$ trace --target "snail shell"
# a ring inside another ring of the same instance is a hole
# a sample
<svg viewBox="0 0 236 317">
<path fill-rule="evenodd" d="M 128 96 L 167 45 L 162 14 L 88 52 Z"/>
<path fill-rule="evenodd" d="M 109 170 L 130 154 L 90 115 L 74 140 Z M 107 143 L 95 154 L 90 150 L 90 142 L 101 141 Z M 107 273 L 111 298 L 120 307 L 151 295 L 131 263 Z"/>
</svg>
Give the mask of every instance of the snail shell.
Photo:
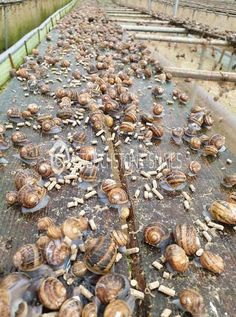
<svg viewBox="0 0 236 317">
<path fill-rule="evenodd" d="M 172 244 L 167 247 L 165 251 L 165 255 L 166 259 L 174 270 L 181 273 L 187 271 L 189 264 L 189 260 L 185 252 L 181 247 L 176 244 Z"/>
<path fill-rule="evenodd" d="M 137 121 L 137 115 L 136 111 L 132 110 L 128 110 L 130 111 L 126 111 L 124 117 L 124 121 L 129 122 L 136 123 Z"/>
<path fill-rule="evenodd" d="M 198 113 L 191 113 L 189 116 L 188 120 L 189 122 L 197 124 L 200 128 L 202 124 L 203 124 L 204 114 L 205 113 L 200 112 L 196 112 Z"/>
<path fill-rule="evenodd" d="M 37 244 L 28 244 L 24 245 L 18 249 L 13 257 L 13 262 L 16 268 L 17 268 L 23 271 L 32 271 L 36 269 L 43 264 L 44 261 L 42 252 L 40 251 L 36 245 Z"/>
<path fill-rule="evenodd" d="M 180 300 L 180 303 L 185 310 L 192 314 L 193 317 L 199 317 L 203 313 L 204 307 L 204 301 L 202 296 L 196 291 L 192 289 L 184 289 L 184 290 L 180 292 L 179 296 Z"/>
<path fill-rule="evenodd" d="M 153 224 L 149 224 L 144 230 L 144 239 L 147 244 L 154 246 L 158 245 L 160 242 L 168 238 L 169 237 L 169 233 L 168 230 L 163 224 L 159 223 L 155 223 Z"/>
<path fill-rule="evenodd" d="M 41 235 L 35 243 L 37 245 L 38 249 L 40 249 L 43 253 L 44 254 L 45 254 L 45 250 L 49 243 L 51 241 L 49 237 L 45 235 L 42 236 Z"/>
<path fill-rule="evenodd" d="M 156 115 L 161 115 L 164 109 L 162 105 L 160 104 L 155 103 L 154 102 L 153 107 L 152 111 L 153 109 L 153 114 Z"/>
<path fill-rule="evenodd" d="M 67 218 L 62 225 L 62 230 L 63 234 L 73 240 L 77 239 L 81 234 L 81 231 L 84 231 L 88 229 L 88 219 L 84 217 L 80 217 L 79 219 L 72 217 L 68 218 Z"/>
<path fill-rule="evenodd" d="M 23 186 L 27 184 L 30 185 L 37 184 L 41 179 L 40 175 L 35 171 L 31 169 L 21 169 L 16 172 L 14 181 L 16 189 L 18 190 L 22 188 Z"/>
<path fill-rule="evenodd" d="M 54 224 L 50 225 L 47 229 L 47 234 L 49 238 L 54 239 L 61 239 L 63 235 L 60 227 L 59 227 Z"/>
<path fill-rule="evenodd" d="M 211 114 L 209 113 L 204 115 L 204 119 L 203 122 L 204 126 L 209 127 L 211 127 L 213 125 L 214 121 Z"/>
<path fill-rule="evenodd" d="M 44 217 L 40 218 L 37 222 L 37 227 L 38 231 L 47 231 L 48 227 L 52 226 L 53 224 L 54 226 L 54 220 L 53 222 L 52 218 L 48 217 Z"/>
<path fill-rule="evenodd" d="M 81 316 L 83 307 L 80 299 L 77 295 L 66 300 L 62 305 L 58 314 L 58 317 L 79 317 Z"/>
<path fill-rule="evenodd" d="M 78 154 L 80 158 L 84 160 L 91 161 L 95 159 L 96 159 L 97 154 L 96 153 L 96 148 L 92 146 L 82 146 L 80 149 L 79 153 Z"/>
<path fill-rule="evenodd" d="M 236 192 L 233 192 L 229 193 L 229 197 L 228 200 L 231 204 L 232 203 L 236 204 Z"/>
<path fill-rule="evenodd" d="M 39 124 L 42 124 L 43 121 L 49 120 L 49 121 L 53 120 L 53 116 L 50 114 L 45 113 L 47 114 L 42 114 L 37 117 L 37 120 Z"/>
<path fill-rule="evenodd" d="M 104 274 L 108 273 L 111 269 L 115 261 L 117 252 L 117 248 L 116 244 L 113 240 L 113 239 L 108 236 L 100 236 L 96 238 L 91 238 L 87 239 L 85 245 L 85 249 L 84 262 L 88 270 L 95 273 L 100 274 Z"/>
<path fill-rule="evenodd" d="M 120 131 L 121 131 L 125 133 L 129 133 L 134 131 L 135 129 L 135 125 L 133 123 L 124 121 L 124 122 L 121 123 L 120 127 Z"/>
<path fill-rule="evenodd" d="M 55 126 L 53 121 L 51 120 L 44 120 L 41 125 L 42 129 L 42 131 L 46 133 L 50 132 L 53 128 Z"/>
<path fill-rule="evenodd" d="M 116 299 L 124 299 L 129 293 L 130 289 L 129 282 L 125 276 L 120 274 L 115 273 L 111 273 L 101 277 L 97 283 L 95 289 L 95 294 L 102 304 L 107 304 L 115 300 Z"/>
<path fill-rule="evenodd" d="M 73 142 L 78 143 L 84 143 L 86 141 L 87 137 L 85 133 L 83 132 L 78 132 L 74 134 L 72 138 Z"/>
<path fill-rule="evenodd" d="M 87 272 L 87 268 L 83 261 L 77 261 L 73 263 L 72 268 L 71 270 L 73 275 L 77 277 L 83 277 Z"/>
<path fill-rule="evenodd" d="M 201 140 L 197 137 L 192 137 L 190 140 L 190 147 L 195 150 L 196 150 L 200 149 L 201 145 Z"/>
<path fill-rule="evenodd" d="M 103 179 L 101 186 L 101 190 L 106 193 L 107 193 L 114 188 L 116 188 L 118 185 L 116 181 L 112 179 L 105 179 L 104 181 Z"/>
<path fill-rule="evenodd" d="M 120 94 L 119 98 L 121 103 L 125 105 L 129 103 L 130 103 L 131 99 L 131 97 L 129 93 L 127 92 L 123 92 L 125 93 Z"/>
<path fill-rule="evenodd" d="M 10 291 L 15 291 L 19 289 L 24 292 L 25 289 L 30 285 L 31 281 L 30 277 L 26 274 L 21 272 L 13 272 L 3 277 L 0 283 L 0 287 L 1 289 L 3 288 Z"/>
<path fill-rule="evenodd" d="M 64 242 L 59 242 L 52 240 L 48 243 L 48 244 L 45 250 L 45 256 L 48 264 L 51 265 L 56 265 L 54 266 L 60 265 L 68 258 L 71 252 L 71 250 L 69 246 Z"/>
<path fill-rule="evenodd" d="M 178 127 L 177 128 L 173 128 L 172 131 L 172 137 L 177 138 L 182 138 L 184 133 L 184 130 L 182 128 Z"/>
<path fill-rule="evenodd" d="M 17 192 L 13 191 L 6 193 L 6 200 L 8 205 L 15 205 L 13 204 L 17 203 L 18 199 L 18 195 Z"/>
<path fill-rule="evenodd" d="M 57 114 L 57 117 L 64 120 L 65 119 L 71 119 L 69 118 L 73 117 L 74 114 L 73 109 L 69 108 L 68 106 L 64 106 L 64 107 L 58 110 L 56 116 Z"/>
<path fill-rule="evenodd" d="M 221 134 L 215 134 L 211 136 L 209 140 L 209 145 L 214 145 L 219 151 L 225 144 L 225 137 L 220 135 Z"/>
<path fill-rule="evenodd" d="M 97 176 L 97 169 L 96 165 L 92 164 L 92 165 L 90 164 L 85 166 L 81 169 L 80 174 L 81 179 L 87 182 L 94 182 L 96 180 Z"/>
<path fill-rule="evenodd" d="M 27 110 L 25 110 L 21 112 L 21 114 L 24 119 L 31 118 L 32 116 L 31 112 Z"/>
<path fill-rule="evenodd" d="M 223 182 L 222 184 L 226 187 L 229 187 L 230 188 L 236 185 L 236 173 L 232 173 L 234 174 L 230 174 L 225 176 L 224 175 Z"/>
<path fill-rule="evenodd" d="M 153 132 L 152 131 L 148 129 L 145 133 L 144 135 L 144 139 L 147 140 L 151 140 L 153 137 Z"/>
<path fill-rule="evenodd" d="M 210 205 L 209 210 L 212 215 L 214 218 L 216 220 L 223 223 L 234 225 L 236 224 L 236 205 L 232 203 L 227 202 L 222 200 L 216 200 Z"/>
<path fill-rule="evenodd" d="M 165 91 L 163 87 L 157 86 L 153 88 L 152 93 L 154 96 L 162 96 L 164 92 Z"/>
<path fill-rule="evenodd" d="M 105 310 L 104 313 L 104 317 L 114 317 L 118 316 L 123 317 L 131 317 L 132 315 L 132 313 L 128 305 L 125 301 L 121 300 L 115 300 L 107 305 Z"/>
<path fill-rule="evenodd" d="M 35 207 L 46 194 L 46 189 L 37 185 L 32 185 L 26 184 L 19 190 L 18 195 L 18 200 L 21 205 L 26 208 L 31 208 Z"/>
<path fill-rule="evenodd" d="M 83 93 L 79 94 L 77 98 L 78 98 L 79 105 L 80 104 L 83 106 L 87 105 L 91 100 L 90 94 L 88 93 Z"/>
<path fill-rule="evenodd" d="M 173 188 L 177 188 L 178 187 L 182 184 L 185 183 L 186 179 L 186 175 L 182 172 L 178 170 L 175 170 L 171 171 L 167 174 L 165 179 L 169 186 Z"/>
<path fill-rule="evenodd" d="M 47 308 L 52 310 L 56 310 L 59 309 L 66 300 L 67 296 L 66 291 L 66 289 L 61 282 L 57 279 L 53 277 L 48 277 L 41 283 L 38 294 L 39 299 L 42 304 Z"/>
<path fill-rule="evenodd" d="M 22 132 L 21 131 L 17 131 L 15 132 L 11 135 L 11 139 L 14 144 L 19 145 L 23 144 L 28 142 L 26 135 Z"/>
<path fill-rule="evenodd" d="M 34 104 L 29 104 L 27 108 L 28 111 L 33 115 L 37 114 L 39 110 L 39 106 L 38 105 L 33 103 Z"/>
<path fill-rule="evenodd" d="M 10 317 L 11 315 L 11 309 L 10 300 L 10 296 L 9 292 L 5 289 L 4 288 L 0 288 L 0 307 L 1 317 Z"/>
<path fill-rule="evenodd" d="M 154 120 L 153 116 L 149 113 L 143 113 L 141 116 L 141 121 L 144 123 L 152 123 Z"/>
<path fill-rule="evenodd" d="M 97 317 L 97 308 L 95 303 L 91 302 L 91 303 L 86 304 L 83 309 L 82 313 L 82 317 Z"/>
<path fill-rule="evenodd" d="M 111 236 L 116 243 L 118 247 L 126 246 L 128 243 L 128 236 L 121 230 L 113 230 L 111 234 Z"/>
<path fill-rule="evenodd" d="M 205 145 L 203 149 L 203 155 L 206 156 L 217 156 L 218 152 L 218 149 L 213 145 Z"/>
<path fill-rule="evenodd" d="M 7 115 L 9 119 L 21 119 L 21 111 L 17 108 L 11 108 L 7 111 Z"/>
<path fill-rule="evenodd" d="M 222 258 L 218 255 L 209 251 L 204 251 L 202 255 L 200 257 L 200 261 L 203 267 L 208 270 L 214 273 L 219 274 L 223 272 L 224 270 L 224 262 Z"/>
<path fill-rule="evenodd" d="M 197 236 L 197 234 L 196 230 L 193 225 L 185 223 L 183 224 L 177 224 L 173 230 L 174 238 L 177 244 L 182 248 L 183 248 L 187 255 L 191 255 L 195 254 L 198 249 L 200 248 L 200 244 L 199 239 Z"/>
<path fill-rule="evenodd" d="M 39 146 L 35 144 L 28 144 L 30 145 L 26 145 L 20 149 L 20 157 L 24 159 L 31 160 L 37 159 L 38 158 L 40 154 L 39 150 Z"/>
<path fill-rule="evenodd" d="M 49 178 L 53 173 L 53 171 L 50 160 L 44 159 L 40 159 L 37 163 L 35 168 L 38 173 L 44 178 Z"/>
<path fill-rule="evenodd" d="M 195 161 L 191 161 L 189 165 L 189 168 L 192 173 L 196 175 L 197 174 L 200 172 L 201 168 L 201 164 L 199 162 Z"/>
<path fill-rule="evenodd" d="M 119 205 L 124 204 L 128 202 L 128 197 L 126 192 L 121 188 L 112 188 L 108 193 L 108 199 L 111 204 L 115 205 Z"/>
<path fill-rule="evenodd" d="M 114 121 L 112 117 L 108 115 L 104 115 L 106 116 L 104 117 L 106 126 L 110 128 L 114 125 Z"/>
<path fill-rule="evenodd" d="M 151 127 L 150 125 L 150 129 L 153 133 L 153 136 L 157 138 L 161 138 L 162 137 L 164 132 L 163 127 L 155 124 L 154 123 Z"/>
</svg>

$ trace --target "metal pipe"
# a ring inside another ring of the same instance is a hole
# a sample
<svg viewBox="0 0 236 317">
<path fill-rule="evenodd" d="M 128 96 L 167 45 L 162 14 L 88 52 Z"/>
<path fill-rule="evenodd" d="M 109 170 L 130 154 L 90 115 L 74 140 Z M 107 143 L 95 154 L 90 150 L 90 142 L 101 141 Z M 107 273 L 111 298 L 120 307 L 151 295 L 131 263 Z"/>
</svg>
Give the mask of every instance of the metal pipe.
<svg viewBox="0 0 236 317">
<path fill-rule="evenodd" d="M 113 17 L 117 17 L 132 18 L 149 18 L 150 20 L 150 15 L 144 14 L 131 14 L 133 15 L 126 13 L 122 14 L 124 13 L 120 14 L 108 14 L 108 16 Z"/>
<path fill-rule="evenodd" d="M 233 65 L 235 54 L 235 52 L 232 52 L 229 63 L 227 69 L 227 71 L 230 71 Z"/>
<path fill-rule="evenodd" d="M 150 32 L 154 32 L 169 33 L 187 33 L 186 29 L 185 28 L 171 27 L 161 27 L 143 26 L 134 26 L 123 24 L 122 27 L 127 30 L 130 31 Z"/>
<path fill-rule="evenodd" d="M 135 23 L 141 23 L 156 24 L 165 25 L 169 24 L 169 21 L 165 21 L 154 19 L 156 20 L 148 20 L 136 19 L 134 20 L 118 18 L 111 18 L 108 20 L 116 22 Z"/>
<path fill-rule="evenodd" d="M 174 77 L 189 78 L 202 80 L 213 81 L 223 81 L 236 82 L 236 73 L 230 72 L 211 71 L 203 70 L 198 70 L 186 69 L 174 67 L 164 67 L 164 71 L 166 72 L 170 72 Z"/>
<path fill-rule="evenodd" d="M 175 0 L 175 2 L 173 12 L 173 16 L 176 17 L 177 15 L 178 8 L 179 4 L 179 0 Z"/>
<path fill-rule="evenodd" d="M 220 64 L 224 56 L 226 49 L 224 48 L 221 53 L 219 60 L 220 61 L 216 61 L 213 66 L 212 70 L 215 70 L 218 64 Z"/>
<path fill-rule="evenodd" d="M 136 39 L 147 40 L 163 42 L 171 42 L 178 43 L 193 44 L 206 45 L 225 46 L 230 46 L 230 44 L 226 41 L 214 39 L 210 40 L 201 38 L 202 39 L 197 38 L 193 38 L 174 36 L 168 36 L 154 35 L 138 34 L 134 36 Z"/>
</svg>

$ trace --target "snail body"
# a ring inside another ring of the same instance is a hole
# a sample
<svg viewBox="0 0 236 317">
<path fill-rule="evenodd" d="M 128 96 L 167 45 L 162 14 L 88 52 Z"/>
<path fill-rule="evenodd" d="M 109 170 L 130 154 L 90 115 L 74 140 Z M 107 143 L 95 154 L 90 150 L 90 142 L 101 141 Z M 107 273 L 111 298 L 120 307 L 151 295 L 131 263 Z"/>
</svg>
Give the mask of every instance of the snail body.
<svg viewBox="0 0 236 317">
<path fill-rule="evenodd" d="M 173 230 L 174 238 L 176 242 L 179 246 L 183 248 L 187 255 L 192 255 L 196 253 L 196 252 L 200 247 L 200 243 L 196 230 L 193 225 L 185 223 L 183 224 L 177 224 Z"/>
<path fill-rule="evenodd" d="M 224 270 L 224 262 L 222 258 L 218 255 L 209 251 L 204 251 L 202 255 L 200 257 L 200 262 L 203 267 L 208 270 L 214 273 L 219 274 L 223 272 Z"/>
<path fill-rule="evenodd" d="M 227 224 L 235 225 L 236 223 L 236 205 L 232 203 L 226 201 L 220 200 L 216 200 L 210 205 L 209 210 L 214 219 L 220 222 Z"/>
<path fill-rule="evenodd" d="M 187 271 L 189 264 L 189 260 L 185 252 L 181 247 L 176 244 L 172 244 L 167 247 L 165 251 L 165 255 L 166 259 L 173 269 L 178 272 L 182 273 L 186 271 Z"/>
</svg>

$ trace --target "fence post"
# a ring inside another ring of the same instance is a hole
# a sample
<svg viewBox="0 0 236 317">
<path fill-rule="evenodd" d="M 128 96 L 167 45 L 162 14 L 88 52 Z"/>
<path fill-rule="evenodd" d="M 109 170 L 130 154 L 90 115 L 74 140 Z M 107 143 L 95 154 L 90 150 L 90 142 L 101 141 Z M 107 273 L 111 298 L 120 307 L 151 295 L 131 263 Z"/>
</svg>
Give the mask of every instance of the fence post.
<svg viewBox="0 0 236 317">
<path fill-rule="evenodd" d="M 41 42 L 40 33 L 40 29 L 38 27 L 38 31 L 37 29 L 39 44 Z"/>
<path fill-rule="evenodd" d="M 11 54 L 9 53 L 8 55 L 10 62 L 12 68 L 15 68 L 13 60 Z"/>
<path fill-rule="evenodd" d="M 25 41 L 24 40 L 25 52 L 26 50 L 26 55 L 29 55 L 27 46 L 27 42 Z"/>
<path fill-rule="evenodd" d="M 5 5 L 3 5 L 3 21 L 4 37 L 4 49 L 7 50 L 8 46 L 8 34 L 7 19 L 7 6 Z"/>
</svg>

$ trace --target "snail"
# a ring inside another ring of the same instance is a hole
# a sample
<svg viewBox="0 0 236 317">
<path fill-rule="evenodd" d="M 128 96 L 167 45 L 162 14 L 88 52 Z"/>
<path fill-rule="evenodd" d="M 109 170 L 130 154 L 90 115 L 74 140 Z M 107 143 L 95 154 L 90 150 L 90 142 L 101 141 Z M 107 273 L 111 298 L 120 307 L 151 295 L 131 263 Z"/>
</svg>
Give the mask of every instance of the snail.
<svg viewBox="0 0 236 317">
<path fill-rule="evenodd" d="M 11 139 L 14 144 L 19 146 L 23 146 L 24 144 L 28 143 L 28 141 L 27 137 L 24 133 L 20 131 L 18 131 L 14 132 L 11 136 Z"/>
<path fill-rule="evenodd" d="M 153 123 L 154 119 L 152 115 L 149 113 L 143 113 L 141 116 L 141 120 L 144 124 L 149 123 Z"/>
<path fill-rule="evenodd" d="M 28 161 L 30 161 L 38 159 L 40 155 L 39 146 L 35 144 L 30 144 L 26 145 L 21 148 L 19 153 L 21 158 L 27 162 Z"/>
<path fill-rule="evenodd" d="M 80 105 L 84 106 L 88 104 L 91 100 L 91 95 L 90 97 L 89 93 L 83 93 L 79 94 L 77 98 L 78 98 L 78 101 Z"/>
<path fill-rule="evenodd" d="M 154 125 L 150 126 L 150 129 L 153 133 L 153 137 L 159 139 L 163 136 L 164 131 L 162 126 L 156 124 L 152 124 Z"/>
<path fill-rule="evenodd" d="M 204 115 L 203 125 L 205 128 L 210 129 L 212 126 L 214 122 L 214 121 L 211 114 L 209 113 L 208 113 Z"/>
<path fill-rule="evenodd" d="M 48 227 L 52 225 L 54 225 L 54 221 L 51 219 L 53 218 L 47 217 L 46 216 L 41 218 L 37 221 L 37 227 L 38 231 L 47 231 Z"/>
<path fill-rule="evenodd" d="M 153 137 L 153 133 L 149 128 L 144 134 L 144 138 L 146 141 L 150 141 Z"/>
<path fill-rule="evenodd" d="M 18 202 L 18 196 L 17 192 L 13 191 L 9 191 L 11 192 L 6 193 L 6 201 L 8 205 L 13 205 Z"/>
<path fill-rule="evenodd" d="M 83 317 L 95 317 L 99 316 L 97 314 L 97 307 L 95 303 L 91 302 L 87 304 L 83 307 L 82 316 Z"/>
<path fill-rule="evenodd" d="M 96 165 L 92 164 L 88 164 L 88 165 L 83 166 L 81 170 L 80 171 L 80 175 L 81 179 L 87 182 L 94 182 L 96 180 L 97 176 L 97 169 Z"/>
<path fill-rule="evenodd" d="M 127 245 L 128 243 L 128 236 L 121 230 L 113 230 L 111 234 L 111 236 L 117 245 L 119 247 L 123 247 Z"/>
<path fill-rule="evenodd" d="M 59 317 L 81 317 L 83 306 L 79 296 L 73 296 L 65 301 L 62 305 L 59 311 L 58 316 Z"/>
<path fill-rule="evenodd" d="M 43 254 L 38 248 L 35 244 L 26 244 L 19 248 L 16 252 L 13 257 L 13 262 L 15 267 L 23 271 L 31 271 L 36 270 L 40 266 L 42 265 L 44 261 Z"/>
<path fill-rule="evenodd" d="M 55 240 L 51 240 L 47 245 L 45 251 L 44 249 L 46 261 L 49 265 L 56 266 L 62 265 L 69 257 L 71 253 L 71 250 L 69 246 L 64 242 L 57 241 Z"/>
<path fill-rule="evenodd" d="M 198 317 L 203 316 L 204 308 L 204 301 L 202 296 L 196 291 L 192 289 L 184 289 L 184 290 L 180 292 L 179 297 L 180 303 L 184 310 L 185 310 L 190 313 L 194 317 Z"/>
<path fill-rule="evenodd" d="M 36 115 L 39 111 L 39 106 L 38 105 L 33 103 L 34 104 L 30 104 L 27 106 L 27 110 L 32 114 L 30 115 Z"/>
<path fill-rule="evenodd" d="M 22 121 L 22 117 L 21 112 L 19 108 L 11 108 L 7 111 L 7 115 L 9 122 L 18 123 L 21 121 Z"/>
<path fill-rule="evenodd" d="M 86 132 L 80 131 L 82 132 L 78 132 L 73 135 L 72 140 L 73 144 L 75 145 L 79 143 L 81 143 L 79 144 L 85 143 L 85 142 L 87 138 L 86 134 L 84 133 Z"/>
<path fill-rule="evenodd" d="M 57 123 L 55 121 L 50 119 L 51 120 L 44 120 L 41 124 L 42 132 L 46 134 L 56 134 L 61 132 L 62 130 L 63 129 L 59 126 L 55 124 Z"/>
<path fill-rule="evenodd" d="M 200 262 L 203 267 L 208 270 L 214 273 L 219 274 L 223 272 L 224 270 L 224 262 L 222 258 L 218 255 L 209 251 L 204 251 L 202 255 L 200 257 Z"/>
<path fill-rule="evenodd" d="M 46 114 L 42 114 L 38 115 L 37 120 L 38 123 L 41 124 L 42 124 L 43 121 L 49 120 L 49 121 L 53 120 L 53 118 L 52 114 L 44 113 Z"/>
<path fill-rule="evenodd" d="M 117 252 L 117 248 L 116 244 L 113 240 L 113 239 L 108 236 L 100 236 L 96 238 L 90 238 L 86 240 L 85 247 L 84 262 L 88 270 L 95 273 L 100 274 L 105 274 L 109 272 L 112 268 L 112 267 L 115 262 Z"/>
<path fill-rule="evenodd" d="M 24 78 L 27 79 L 29 78 L 29 74 L 26 68 L 23 67 L 19 69 L 19 71 L 18 69 L 16 73 L 18 77 Z"/>
<path fill-rule="evenodd" d="M 176 243 L 185 251 L 187 255 L 194 255 L 196 252 L 200 247 L 200 243 L 196 230 L 193 225 L 185 223 L 183 224 L 177 224 L 174 229 L 173 232 L 174 238 Z"/>
<path fill-rule="evenodd" d="M 195 123 L 196 128 L 198 129 L 196 130 L 200 130 L 203 123 L 204 115 L 204 113 L 202 112 L 196 112 L 194 113 L 190 113 L 188 120 L 191 123 Z"/>
<path fill-rule="evenodd" d="M 218 149 L 213 145 L 205 145 L 203 149 L 203 151 L 202 155 L 205 156 L 211 156 L 216 157 L 218 153 Z"/>
<path fill-rule="evenodd" d="M 120 126 L 120 131 L 124 133 L 130 133 L 134 132 L 135 128 L 135 124 L 134 124 L 130 122 L 123 121 Z"/>
<path fill-rule="evenodd" d="M 154 115 L 159 116 L 162 114 L 164 109 L 162 105 L 160 104 L 155 103 L 153 104 L 153 108 L 152 110 Z"/>
<path fill-rule="evenodd" d="M 63 97 L 61 100 L 60 105 L 59 103 L 60 109 L 64 109 L 64 110 L 68 109 L 68 111 L 71 105 L 71 100 L 70 98 L 66 96 L 67 97 Z"/>
<path fill-rule="evenodd" d="M 126 111 L 124 117 L 124 121 L 134 123 L 138 122 L 137 121 L 137 114 L 135 110 L 128 110 L 130 111 Z"/>
<path fill-rule="evenodd" d="M 101 186 L 101 190 L 105 193 L 107 193 L 114 188 L 118 187 L 118 185 L 116 181 L 112 179 L 105 179 L 104 181 L 103 179 Z"/>
<path fill-rule="evenodd" d="M 71 270 L 73 275 L 77 277 L 83 277 L 87 272 L 87 268 L 83 261 L 77 261 L 73 263 Z"/>
<path fill-rule="evenodd" d="M 190 176 L 194 176 L 198 174 L 200 172 L 201 168 L 201 164 L 199 162 L 195 161 L 191 161 L 189 164 L 189 168 L 190 172 L 187 174 Z"/>
<path fill-rule="evenodd" d="M 51 240 L 50 239 L 47 235 L 43 235 L 41 236 L 37 239 L 35 243 L 38 248 L 38 249 L 42 251 L 44 256 L 45 256 L 45 250 Z"/>
<path fill-rule="evenodd" d="M 233 174 L 225 175 L 223 179 L 222 185 L 228 188 L 231 188 L 235 186 L 236 184 L 236 173 L 231 173 Z"/>
<path fill-rule="evenodd" d="M 57 117 L 64 120 L 72 118 L 74 115 L 74 113 L 72 109 L 67 106 L 65 106 L 63 107 L 57 111 Z"/>
<path fill-rule="evenodd" d="M 169 237 L 169 232 L 167 228 L 163 224 L 156 222 L 158 223 L 153 223 L 148 225 L 144 230 L 144 241 L 148 244 L 153 246 L 157 246 L 163 241 L 168 239 Z"/>
<path fill-rule="evenodd" d="M 54 174 L 52 166 L 50 160 L 43 158 L 42 158 L 38 160 L 36 165 L 35 168 L 38 173 L 44 178 L 48 178 L 52 176 Z"/>
<path fill-rule="evenodd" d="M 128 296 L 130 291 L 130 287 L 128 279 L 123 275 L 115 273 L 110 273 L 112 274 L 107 274 L 101 277 L 98 281 L 95 288 L 95 294 L 100 301 L 101 303 L 106 305 L 113 301 L 117 299 L 124 299 Z"/>
<path fill-rule="evenodd" d="M 105 309 L 104 313 L 104 317 L 114 317 L 118 316 L 123 317 L 130 317 L 132 316 L 132 312 L 129 306 L 125 301 L 121 300 L 114 300 L 114 301 L 108 304 Z"/>
<path fill-rule="evenodd" d="M 199 150 L 201 146 L 201 140 L 197 137 L 193 137 L 190 139 L 190 143 L 189 144 L 191 149 L 194 150 Z"/>
<path fill-rule="evenodd" d="M 182 104 L 186 104 L 189 98 L 185 93 L 180 93 L 178 97 L 179 98 L 179 102 Z"/>
<path fill-rule="evenodd" d="M 87 230 L 88 228 L 88 220 L 86 217 L 82 217 L 78 218 L 70 217 L 71 218 L 67 218 L 63 223 L 61 227 L 63 234 L 73 240 L 77 239 L 81 234 L 81 232 Z"/>
<path fill-rule="evenodd" d="M 184 188 L 186 184 L 186 175 L 182 172 L 178 170 L 171 170 L 171 171 L 167 173 L 164 179 L 160 182 L 160 186 L 164 189 L 168 191 L 179 190 Z"/>
<path fill-rule="evenodd" d="M 4 288 L 0 288 L 0 308 L 1 316 L 3 317 L 7 317 L 11 316 L 11 311 L 10 300 L 10 296 L 9 292 L 5 289 Z"/>
<path fill-rule="evenodd" d="M 177 128 L 173 128 L 172 131 L 171 140 L 173 140 L 175 144 L 180 145 L 182 144 L 182 138 L 184 134 L 184 130 L 182 128 L 178 127 Z"/>
<path fill-rule="evenodd" d="M 186 142 L 190 142 L 190 140 L 191 138 L 196 136 L 197 134 L 197 130 L 195 126 L 193 125 L 189 125 L 188 127 L 184 129 L 184 133 L 183 138 Z"/>
<path fill-rule="evenodd" d="M 236 223 L 236 205 L 232 203 L 221 200 L 215 200 L 210 206 L 208 210 L 215 220 L 226 224 L 235 225 Z"/>
<path fill-rule="evenodd" d="M 47 308 L 51 310 L 58 310 L 66 300 L 67 296 L 66 288 L 63 285 L 59 280 L 53 277 L 47 277 L 41 284 L 38 292 L 38 296 L 41 303 Z"/>
<path fill-rule="evenodd" d="M 104 119 L 105 121 L 106 126 L 110 128 L 113 127 L 114 123 L 114 122 L 113 118 L 109 115 L 105 115 Z"/>
<path fill-rule="evenodd" d="M 33 184 L 26 184 L 19 190 L 18 195 L 18 201 L 22 206 L 22 212 L 25 213 L 34 212 L 46 207 L 47 203 L 48 205 L 49 198 L 46 194 L 46 189 L 37 185 Z"/>
<path fill-rule="evenodd" d="M 161 97 L 164 93 L 165 90 L 163 90 L 165 89 L 159 86 L 155 86 L 152 91 L 152 94 L 156 97 Z"/>
<path fill-rule="evenodd" d="M 128 202 L 128 198 L 127 193 L 121 188 L 117 187 L 112 189 L 108 192 L 108 198 L 109 202 L 113 205 L 120 205 L 124 204 Z"/>
<path fill-rule="evenodd" d="M 236 204 L 236 192 L 233 192 L 229 193 L 229 197 L 228 200 L 231 204 L 232 203 Z"/>
<path fill-rule="evenodd" d="M 19 190 L 25 185 L 27 184 L 31 185 L 39 183 L 41 179 L 41 176 L 35 171 L 31 169 L 21 169 L 17 171 L 16 172 L 14 181 L 16 189 Z"/>
<path fill-rule="evenodd" d="M 221 134 L 215 134 L 211 136 L 209 140 L 209 145 L 213 145 L 214 146 L 220 151 L 224 151 L 225 149 L 225 137 L 220 135 Z"/>
<path fill-rule="evenodd" d="M 78 154 L 80 158 L 87 161 L 91 161 L 95 159 L 96 159 L 97 155 L 96 150 L 96 148 L 92 146 L 82 146 L 80 149 Z"/>
<path fill-rule="evenodd" d="M 181 247 L 176 244 L 172 244 L 168 246 L 165 251 L 165 257 L 167 261 L 175 271 L 182 273 L 188 270 L 189 262 L 189 260 L 185 252 Z"/>
<path fill-rule="evenodd" d="M 50 225 L 49 225 L 47 229 L 47 234 L 49 238 L 57 240 L 58 238 L 58 240 L 62 238 L 63 235 L 62 232 L 61 228 L 57 226 L 54 224 Z"/>
<path fill-rule="evenodd" d="M 24 110 L 21 112 L 22 118 L 26 119 L 31 118 L 32 118 L 32 116 L 31 112 L 27 110 Z"/>
</svg>

